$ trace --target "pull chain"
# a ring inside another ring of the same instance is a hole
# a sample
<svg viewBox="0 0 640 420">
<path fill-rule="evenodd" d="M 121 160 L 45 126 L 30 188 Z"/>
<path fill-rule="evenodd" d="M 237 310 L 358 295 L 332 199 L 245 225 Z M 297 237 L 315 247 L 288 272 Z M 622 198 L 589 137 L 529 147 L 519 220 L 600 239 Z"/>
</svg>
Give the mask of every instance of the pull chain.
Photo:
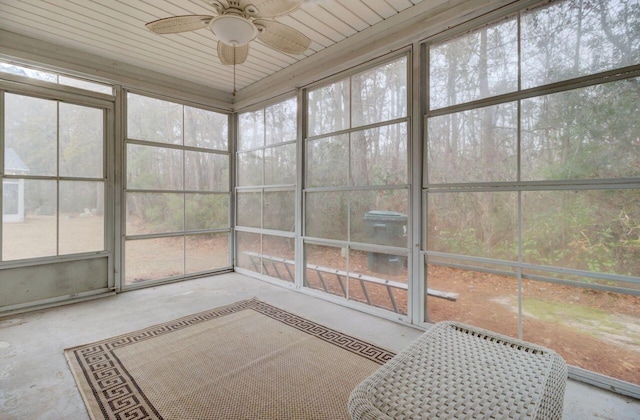
<svg viewBox="0 0 640 420">
<path fill-rule="evenodd" d="M 235 97 L 237 92 L 236 91 L 236 48 L 234 45 L 233 50 L 233 93 L 233 97 Z"/>
</svg>

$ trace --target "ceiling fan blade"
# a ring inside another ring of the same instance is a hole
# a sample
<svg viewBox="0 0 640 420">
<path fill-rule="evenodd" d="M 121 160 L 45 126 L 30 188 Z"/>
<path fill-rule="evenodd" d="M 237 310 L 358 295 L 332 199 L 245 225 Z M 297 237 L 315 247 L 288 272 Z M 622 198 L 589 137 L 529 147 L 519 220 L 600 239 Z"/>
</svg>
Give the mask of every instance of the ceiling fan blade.
<svg viewBox="0 0 640 420">
<path fill-rule="evenodd" d="M 152 31 L 159 34 L 168 34 L 184 32 L 205 28 L 207 27 L 214 16 L 204 15 L 187 15 L 185 16 L 177 16 L 161 19 L 147 23 L 145 26 Z"/>
<path fill-rule="evenodd" d="M 249 49 L 249 44 L 244 45 L 235 47 L 230 45 L 225 44 L 218 40 L 217 48 L 218 56 L 222 64 L 227 65 L 233 65 L 235 57 L 235 64 L 242 64 L 246 59 L 248 55 Z"/>
<path fill-rule="evenodd" d="M 253 4 L 257 10 L 257 14 L 249 13 L 256 18 L 270 18 L 284 15 L 292 12 L 300 6 L 300 0 L 242 0 L 240 3 L 243 10 L 247 10 L 246 7 Z"/>
<path fill-rule="evenodd" d="M 257 27 L 259 32 L 257 37 L 268 46 L 280 51 L 291 54 L 303 54 L 310 46 L 311 40 L 299 31 L 289 26 L 273 20 L 256 19 L 254 23 Z"/>
</svg>

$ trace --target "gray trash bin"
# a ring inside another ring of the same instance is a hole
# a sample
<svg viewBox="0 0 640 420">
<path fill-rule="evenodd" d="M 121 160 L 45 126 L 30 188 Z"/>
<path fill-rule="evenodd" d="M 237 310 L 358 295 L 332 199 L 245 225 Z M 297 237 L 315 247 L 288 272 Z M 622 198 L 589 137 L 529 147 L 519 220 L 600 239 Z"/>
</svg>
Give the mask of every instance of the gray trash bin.
<svg viewBox="0 0 640 420">
<path fill-rule="evenodd" d="M 407 248 L 407 215 L 398 212 L 373 210 L 365 213 L 364 218 L 367 237 L 368 241 L 375 244 L 394 246 L 403 248 Z M 372 252 L 368 252 L 368 269 L 374 272 L 391 275 L 396 275 L 401 272 L 406 263 L 406 257 Z"/>
</svg>

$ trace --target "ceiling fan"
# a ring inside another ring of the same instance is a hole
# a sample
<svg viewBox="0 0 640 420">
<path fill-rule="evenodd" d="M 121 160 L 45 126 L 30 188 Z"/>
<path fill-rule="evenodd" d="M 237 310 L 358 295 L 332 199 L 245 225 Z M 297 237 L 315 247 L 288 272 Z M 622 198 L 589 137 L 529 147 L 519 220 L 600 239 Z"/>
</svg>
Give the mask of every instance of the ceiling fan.
<svg viewBox="0 0 640 420">
<path fill-rule="evenodd" d="M 274 49 L 290 54 L 302 54 L 307 50 L 311 42 L 309 38 L 294 28 L 276 21 L 272 18 L 291 13 L 300 6 L 300 0 L 205 0 L 215 11 L 215 15 L 192 15 L 168 17 L 150 22 L 145 25 L 150 30 L 159 34 L 171 34 L 207 28 L 218 38 L 217 51 L 220 62 L 225 65 L 231 65 L 242 64 L 247 58 L 249 51 L 249 42 L 257 37 L 264 44 Z"/>
</svg>

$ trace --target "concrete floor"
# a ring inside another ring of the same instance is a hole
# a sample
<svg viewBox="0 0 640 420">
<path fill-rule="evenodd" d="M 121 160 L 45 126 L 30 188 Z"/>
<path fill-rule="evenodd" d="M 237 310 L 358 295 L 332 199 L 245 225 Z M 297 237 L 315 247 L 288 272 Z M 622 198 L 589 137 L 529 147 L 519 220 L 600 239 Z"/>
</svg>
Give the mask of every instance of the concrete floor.
<svg viewBox="0 0 640 420">
<path fill-rule="evenodd" d="M 84 405 L 63 355 L 63 349 L 135 330 L 197 312 L 251 297 L 255 297 L 303 316 L 390 349 L 399 351 L 422 333 L 420 330 L 386 320 L 238 274 L 233 273 L 133 291 L 110 297 L 0 319 L 0 419 L 88 419 Z M 640 401 L 612 393 L 570 380 L 567 389 L 564 410 L 564 419 L 640 419 Z"/>
</svg>

